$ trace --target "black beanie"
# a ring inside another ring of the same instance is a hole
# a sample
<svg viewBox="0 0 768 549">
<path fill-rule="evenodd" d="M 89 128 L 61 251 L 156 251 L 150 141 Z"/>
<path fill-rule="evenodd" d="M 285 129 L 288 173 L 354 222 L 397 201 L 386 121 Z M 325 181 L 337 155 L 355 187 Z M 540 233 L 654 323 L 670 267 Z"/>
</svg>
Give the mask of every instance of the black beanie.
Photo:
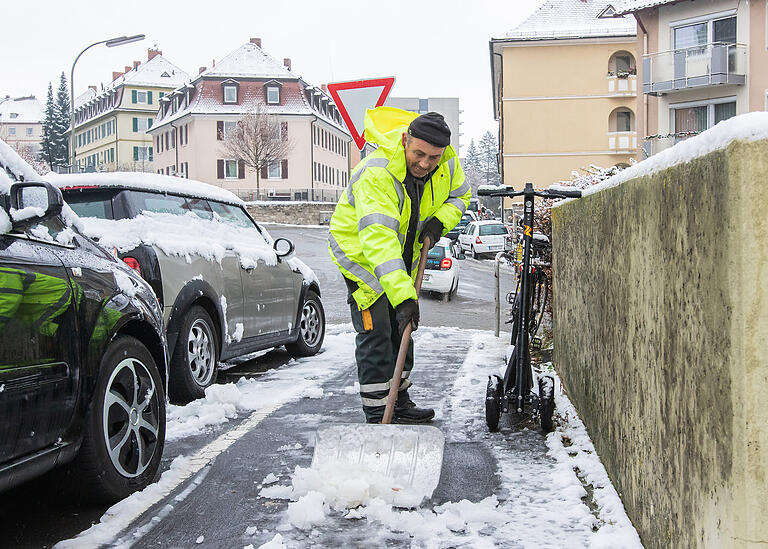
<svg viewBox="0 0 768 549">
<path fill-rule="evenodd" d="M 419 116 L 411 122 L 408 130 L 408 134 L 414 137 L 426 141 L 432 145 L 438 147 L 445 147 L 449 145 L 451 132 L 442 115 L 436 112 L 429 112 Z"/>
</svg>

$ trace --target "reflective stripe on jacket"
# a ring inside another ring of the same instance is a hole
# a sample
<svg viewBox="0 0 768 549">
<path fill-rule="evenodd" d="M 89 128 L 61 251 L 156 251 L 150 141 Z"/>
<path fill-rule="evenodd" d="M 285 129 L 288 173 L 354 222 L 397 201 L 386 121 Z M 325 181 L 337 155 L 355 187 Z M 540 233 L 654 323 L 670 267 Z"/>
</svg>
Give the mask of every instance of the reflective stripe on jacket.
<svg viewBox="0 0 768 549">
<path fill-rule="evenodd" d="M 412 272 L 407 274 L 402 256 L 404 244 L 410 220 L 411 202 L 403 183 L 406 173 L 405 153 L 402 143 L 402 134 L 406 132 L 409 124 L 418 114 L 390 107 L 379 107 L 367 111 L 365 117 L 365 134 L 368 141 L 380 146 L 375 152 L 362 160 L 354 169 L 345 192 L 341 196 L 331 219 L 329 238 L 329 251 L 334 262 L 345 276 L 359 285 L 353 296 L 360 309 L 367 309 L 383 292 L 394 307 L 408 298 L 417 298 L 413 284 L 421 248 L 418 238 L 422 227 L 429 218 L 436 217 L 442 222 L 444 235 L 457 224 L 468 205 L 471 193 L 455 150 L 450 145 L 446 148 L 430 180 L 426 182 L 420 205 L 419 220 L 413 251 Z"/>
</svg>

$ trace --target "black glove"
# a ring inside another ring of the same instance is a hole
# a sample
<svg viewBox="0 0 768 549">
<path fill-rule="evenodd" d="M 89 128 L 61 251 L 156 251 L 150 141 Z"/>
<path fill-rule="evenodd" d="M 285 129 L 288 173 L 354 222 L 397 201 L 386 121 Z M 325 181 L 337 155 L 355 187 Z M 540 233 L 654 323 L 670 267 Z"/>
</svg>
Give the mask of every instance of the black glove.
<svg viewBox="0 0 768 549">
<path fill-rule="evenodd" d="M 405 328 L 410 321 L 413 331 L 417 330 L 420 317 L 418 301 L 413 299 L 407 299 L 398 305 L 395 309 L 399 333 L 401 338 Z"/>
<path fill-rule="evenodd" d="M 438 218 L 433 217 L 425 224 L 421 231 L 418 242 L 423 243 L 426 237 L 429 236 L 430 240 L 430 249 L 434 246 L 441 237 L 444 226 Z"/>
</svg>

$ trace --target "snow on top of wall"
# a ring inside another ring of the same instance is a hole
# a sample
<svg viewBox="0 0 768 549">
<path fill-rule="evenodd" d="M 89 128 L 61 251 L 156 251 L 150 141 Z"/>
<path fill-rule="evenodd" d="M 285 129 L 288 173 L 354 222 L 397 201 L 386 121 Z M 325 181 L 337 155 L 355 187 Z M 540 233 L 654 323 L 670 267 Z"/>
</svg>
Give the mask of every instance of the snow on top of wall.
<svg viewBox="0 0 768 549">
<path fill-rule="evenodd" d="M 27 97 L 13 98 L 0 101 L 0 122 L 9 124 L 18 123 L 41 123 L 44 118 L 44 108 L 41 102 L 32 95 Z"/>
<path fill-rule="evenodd" d="M 768 139 L 768 112 L 751 112 L 725 120 L 698 135 L 685 140 L 622 171 L 603 182 L 593 186 L 583 189 L 582 195 L 586 196 L 608 188 L 616 186 L 629 180 L 650 175 L 676 165 L 692 161 L 697 158 L 727 147 L 731 143 L 736 140 L 753 141 Z"/>
<path fill-rule="evenodd" d="M 204 72 L 202 76 L 216 76 L 223 77 L 230 76 L 253 77 L 292 78 L 299 78 L 281 63 L 266 53 L 254 43 L 249 42 L 244 44 L 229 54 L 213 67 Z"/>
<path fill-rule="evenodd" d="M 611 4 L 606 1 L 582 0 L 547 0 L 527 19 L 519 25 L 507 32 L 501 40 L 505 39 L 527 40 L 567 38 L 577 38 L 597 36 L 634 36 L 636 32 L 636 22 L 633 16 L 629 15 L 617 17 L 599 17 Z"/>
<path fill-rule="evenodd" d="M 104 172 L 102 173 L 65 174 L 48 173 L 45 179 L 60 188 L 79 186 L 94 186 L 127 188 L 165 192 L 171 192 L 189 197 L 210 199 L 243 206 L 243 201 L 230 191 L 216 186 L 190 179 L 169 176 L 142 172 Z"/>
</svg>

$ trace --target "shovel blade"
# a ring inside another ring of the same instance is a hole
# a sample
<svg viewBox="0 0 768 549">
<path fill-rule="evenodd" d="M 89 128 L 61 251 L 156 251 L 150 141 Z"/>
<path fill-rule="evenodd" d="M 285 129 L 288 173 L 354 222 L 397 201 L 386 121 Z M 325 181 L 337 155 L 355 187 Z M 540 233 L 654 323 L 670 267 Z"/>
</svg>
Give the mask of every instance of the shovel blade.
<svg viewBox="0 0 768 549">
<path fill-rule="evenodd" d="M 381 474 L 393 480 L 412 496 L 430 497 L 439 482 L 443 459 L 444 437 L 441 431 L 435 427 L 418 425 L 348 424 L 328 426 L 320 429 L 316 435 L 314 453 L 311 468 L 320 470 L 348 465 Z"/>
</svg>

